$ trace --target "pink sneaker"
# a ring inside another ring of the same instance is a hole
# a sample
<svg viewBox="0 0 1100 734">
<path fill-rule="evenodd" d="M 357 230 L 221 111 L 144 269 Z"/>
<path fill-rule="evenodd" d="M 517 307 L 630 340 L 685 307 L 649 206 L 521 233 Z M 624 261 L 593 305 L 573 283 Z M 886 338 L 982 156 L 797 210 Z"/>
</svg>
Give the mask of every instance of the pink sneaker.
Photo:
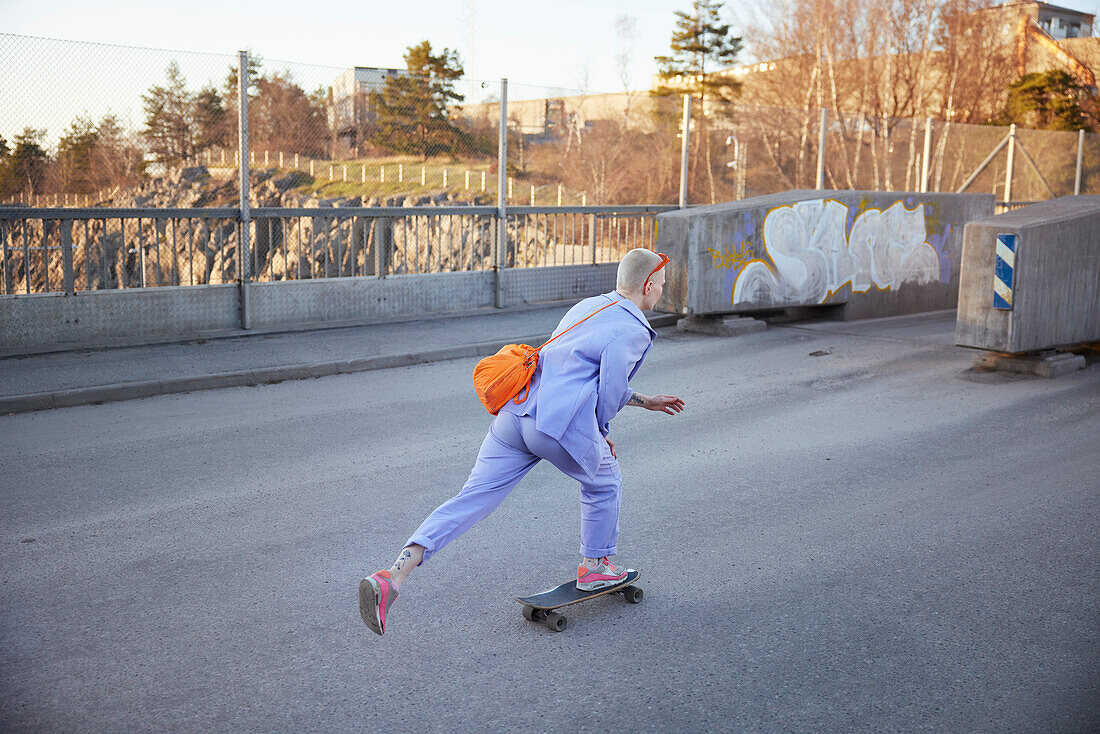
<svg viewBox="0 0 1100 734">
<path fill-rule="evenodd" d="M 359 605 L 361 616 L 368 627 L 378 635 L 384 635 L 386 616 L 389 608 L 398 595 L 397 589 L 393 584 L 388 570 L 381 570 L 362 580 L 359 585 Z"/>
<path fill-rule="evenodd" d="M 627 569 L 617 569 L 606 556 L 600 559 L 599 564 L 593 568 L 589 568 L 583 565 L 578 566 L 576 589 L 583 591 L 591 591 L 613 586 L 622 582 L 627 577 Z"/>
</svg>

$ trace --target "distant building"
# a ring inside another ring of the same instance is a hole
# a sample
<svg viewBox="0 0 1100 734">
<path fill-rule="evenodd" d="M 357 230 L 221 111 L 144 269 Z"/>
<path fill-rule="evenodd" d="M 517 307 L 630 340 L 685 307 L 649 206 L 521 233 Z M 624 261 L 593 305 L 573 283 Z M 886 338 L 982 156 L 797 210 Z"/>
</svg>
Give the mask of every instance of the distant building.
<svg viewBox="0 0 1100 734">
<path fill-rule="evenodd" d="M 649 128 L 649 117 L 654 104 L 647 92 L 597 94 L 514 100 L 508 102 L 508 125 L 510 129 L 523 135 L 527 142 L 535 143 L 577 135 L 609 121 L 622 122 L 645 128 Z M 499 102 L 488 102 L 464 105 L 459 114 L 469 120 L 497 120 L 499 116 Z"/>
<path fill-rule="evenodd" d="M 1090 37 L 1093 31 L 1094 15 L 1050 4 L 1025 0 L 1013 0 L 980 12 L 997 13 L 1005 16 L 1005 30 L 1010 35 L 1015 32 L 1017 18 L 1022 14 L 1029 17 L 1046 33 L 1054 40 Z"/>
<path fill-rule="evenodd" d="M 382 92 L 387 79 L 408 74 L 405 69 L 354 67 L 343 72 L 332 82 L 332 97 L 328 112 L 328 120 L 333 139 L 334 154 L 341 157 L 363 154 L 369 125 L 375 121 L 376 115 L 370 100 L 370 92 Z"/>
</svg>

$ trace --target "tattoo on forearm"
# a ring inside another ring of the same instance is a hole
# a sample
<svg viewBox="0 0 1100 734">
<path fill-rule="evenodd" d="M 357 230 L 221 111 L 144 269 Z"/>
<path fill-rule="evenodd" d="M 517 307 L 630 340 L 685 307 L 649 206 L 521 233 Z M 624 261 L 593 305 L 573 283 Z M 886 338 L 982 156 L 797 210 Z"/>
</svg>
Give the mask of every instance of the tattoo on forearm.
<svg viewBox="0 0 1100 734">
<path fill-rule="evenodd" d="M 634 391 L 628 401 L 628 405 L 645 406 L 645 397 Z"/>
</svg>

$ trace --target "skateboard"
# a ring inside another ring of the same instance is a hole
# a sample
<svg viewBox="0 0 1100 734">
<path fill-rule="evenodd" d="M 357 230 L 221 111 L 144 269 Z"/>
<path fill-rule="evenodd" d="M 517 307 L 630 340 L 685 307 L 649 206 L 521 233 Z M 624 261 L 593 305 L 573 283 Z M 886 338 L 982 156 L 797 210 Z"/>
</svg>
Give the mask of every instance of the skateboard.
<svg viewBox="0 0 1100 734">
<path fill-rule="evenodd" d="M 523 605 L 522 613 L 525 619 L 543 624 L 556 633 L 563 631 L 567 625 L 566 616 L 554 612 L 553 610 L 575 604 L 612 593 L 622 594 L 627 602 L 634 604 L 641 603 L 643 596 L 643 589 L 632 585 L 642 577 L 640 571 L 628 568 L 626 578 L 616 585 L 591 591 L 581 591 L 576 588 L 576 580 L 571 580 L 556 587 L 531 596 L 514 598 Z"/>
</svg>

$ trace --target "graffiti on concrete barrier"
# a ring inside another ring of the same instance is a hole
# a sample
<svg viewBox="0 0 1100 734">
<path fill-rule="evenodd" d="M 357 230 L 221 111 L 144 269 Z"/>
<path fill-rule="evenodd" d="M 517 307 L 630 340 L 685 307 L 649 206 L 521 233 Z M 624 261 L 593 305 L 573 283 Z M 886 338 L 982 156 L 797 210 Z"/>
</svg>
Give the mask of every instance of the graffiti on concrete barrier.
<svg viewBox="0 0 1100 734">
<path fill-rule="evenodd" d="M 947 282 L 951 270 L 946 248 L 949 231 L 930 238 L 926 230 L 924 204 L 909 209 L 900 201 L 883 210 L 870 208 L 861 210 L 834 200 L 822 199 L 801 202 L 768 210 L 762 226 L 762 236 L 766 257 L 755 257 L 748 242 L 731 251 L 709 250 L 716 267 L 730 267 L 726 280 L 732 305 L 823 304 L 842 290 L 861 293 L 872 289 L 893 290 L 905 283 Z"/>
<path fill-rule="evenodd" d="M 727 246 L 721 251 L 710 248 L 706 248 L 712 259 L 715 268 L 731 268 L 738 271 L 742 269 L 749 263 L 756 259 L 756 255 L 749 241 L 742 241 L 739 245 L 735 244 L 732 250 Z"/>
</svg>

